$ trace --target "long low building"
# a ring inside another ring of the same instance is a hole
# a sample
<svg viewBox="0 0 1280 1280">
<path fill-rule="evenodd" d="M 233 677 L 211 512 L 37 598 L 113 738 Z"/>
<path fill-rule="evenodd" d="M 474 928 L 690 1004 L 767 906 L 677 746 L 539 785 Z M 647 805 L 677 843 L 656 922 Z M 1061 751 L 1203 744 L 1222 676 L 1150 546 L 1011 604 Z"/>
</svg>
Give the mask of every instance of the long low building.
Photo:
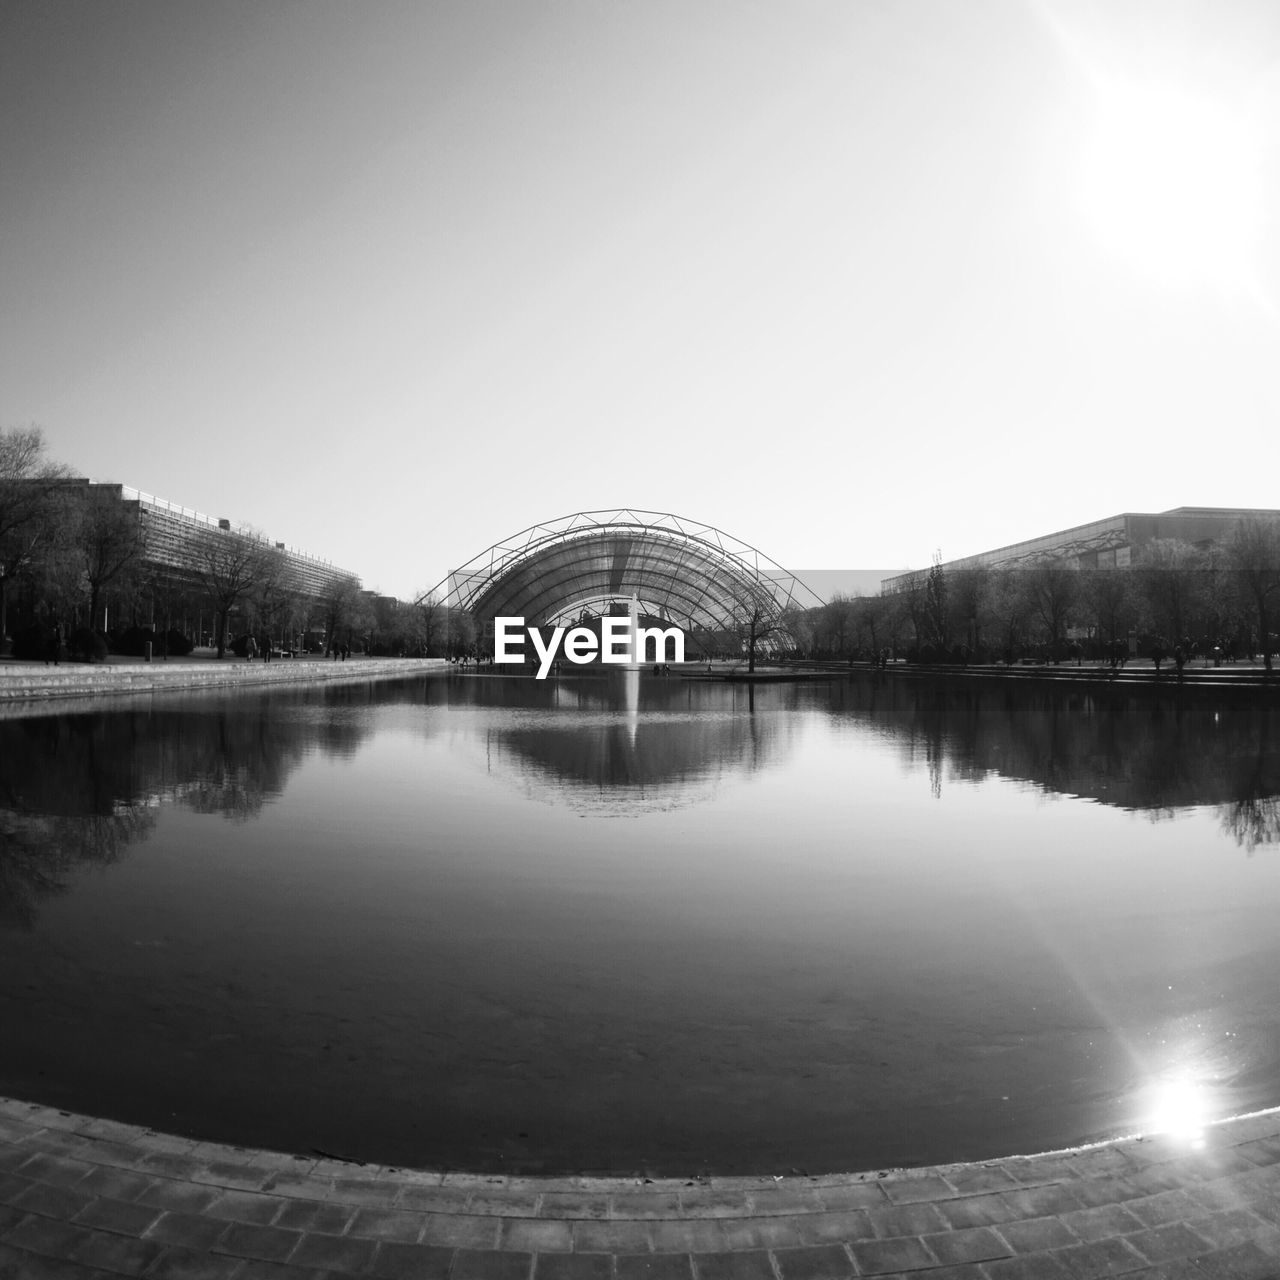
<svg viewBox="0 0 1280 1280">
<path fill-rule="evenodd" d="M 128 486 L 84 481 L 97 490 L 115 490 L 122 502 L 136 505 L 145 531 L 146 558 L 152 563 L 181 571 L 189 561 L 191 548 L 196 539 L 216 530 L 261 541 L 281 552 L 299 590 L 308 594 L 319 595 L 337 578 L 359 580 L 356 573 L 277 541 L 273 542 L 251 527 L 233 523 L 229 518 L 213 518 L 192 509 L 177 505 Z"/>
<path fill-rule="evenodd" d="M 145 561 L 151 566 L 169 570 L 178 578 L 189 573 L 193 556 L 203 539 L 221 534 L 258 543 L 281 554 L 296 590 L 303 594 L 319 596 L 336 580 L 360 580 L 356 573 L 277 541 L 270 540 L 258 530 L 226 518 L 216 518 L 159 498 L 123 484 L 78 478 L 62 482 L 59 488 L 66 496 L 92 501 L 115 500 L 126 510 L 135 512 L 143 531 Z"/>
<path fill-rule="evenodd" d="M 944 571 L 981 568 L 1016 569 L 1052 562 L 1071 568 L 1087 569 L 1126 568 L 1141 561 L 1144 550 L 1152 541 L 1165 539 L 1186 542 L 1204 551 L 1225 543 L 1242 521 L 1253 519 L 1280 526 L 1280 509 L 1181 507 L 1161 513 L 1124 513 L 944 563 Z M 922 571 L 914 570 L 885 579 L 882 589 L 888 594 L 908 586 Z"/>
</svg>

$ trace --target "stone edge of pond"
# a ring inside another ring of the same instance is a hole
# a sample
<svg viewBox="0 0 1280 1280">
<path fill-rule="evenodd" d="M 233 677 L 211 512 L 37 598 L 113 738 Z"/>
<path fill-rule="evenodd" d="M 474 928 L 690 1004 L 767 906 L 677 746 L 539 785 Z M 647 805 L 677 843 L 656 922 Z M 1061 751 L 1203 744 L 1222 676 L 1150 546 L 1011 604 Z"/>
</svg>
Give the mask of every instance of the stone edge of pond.
<svg viewBox="0 0 1280 1280">
<path fill-rule="evenodd" d="M 284 685 L 345 683 L 410 677 L 447 670 L 446 659 L 354 659 L 347 662 L 314 660 L 280 660 L 270 663 L 226 660 L 222 662 L 126 663 L 97 666 L 62 665 L 48 668 L 14 663 L 0 663 L 0 715 L 27 715 L 49 702 L 61 704 L 66 700 L 112 699 L 124 696 L 209 689 L 230 690 Z"/>
<path fill-rule="evenodd" d="M 1004 1280 L 1011 1277 L 1166 1276 L 1275 1276 L 1280 1255 L 1280 1107 L 1220 1122 L 1205 1128 L 1197 1144 L 1166 1138 L 1123 1138 L 1073 1150 L 919 1168 L 820 1176 L 672 1178 L 528 1177 L 420 1171 L 242 1148 L 189 1139 L 13 1099 L 0 1099 L 0 1275 L 101 1280 L 105 1276 L 296 1280 L 343 1276 L 526 1280 L 819 1280 L 846 1276 L 927 1274 L 935 1280 Z"/>
<path fill-rule="evenodd" d="M 1005 666 L 988 664 L 959 665 L 900 663 L 882 671 L 866 663 L 854 663 L 849 672 L 918 679 L 951 680 L 1006 685 L 1022 683 L 1035 687 L 1050 684 L 1088 689 L 1140 690 L 1176 694 L 1188 691 L 1211 692 L 1264 692 L 1280 694 L 1280 670 L 1269 672 L 1260 664 L 1217 668 L 1188 667 L 1181 678 L 1170 668 L 1157 673 L 1151 666 L 1123 668 L 1117 671 L 1096 664 L 1079 667 L 1065 662 L 1059 665 L 1043 664 Z"/>
</svg>

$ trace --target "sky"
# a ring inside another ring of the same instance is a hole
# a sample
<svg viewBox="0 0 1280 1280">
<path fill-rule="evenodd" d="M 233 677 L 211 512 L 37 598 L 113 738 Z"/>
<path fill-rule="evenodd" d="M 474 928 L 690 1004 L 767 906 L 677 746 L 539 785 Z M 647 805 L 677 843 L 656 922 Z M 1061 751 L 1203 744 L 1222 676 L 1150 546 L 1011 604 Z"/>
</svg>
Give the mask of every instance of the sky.
<svg viewBox="0 0 1280 1280">
<path fill-rule="evenodd" d="M 255 0 L 6 0 L 0 8 L 0 428 L 41 426 L 52 457 L 78 472 L 241 523 L 358 573 L 366 586 L 408 599 L 507 535 L 578 510 L 629 507 L 676 514 L 723 529 L 789 568 L 920 567 L 1118 513 L 1184 505 L 1280 507 L 1280 7 L 1267 0 L 1060 3 L 1001 0 L 462 0 L 404 3 Z"/>
</svg>

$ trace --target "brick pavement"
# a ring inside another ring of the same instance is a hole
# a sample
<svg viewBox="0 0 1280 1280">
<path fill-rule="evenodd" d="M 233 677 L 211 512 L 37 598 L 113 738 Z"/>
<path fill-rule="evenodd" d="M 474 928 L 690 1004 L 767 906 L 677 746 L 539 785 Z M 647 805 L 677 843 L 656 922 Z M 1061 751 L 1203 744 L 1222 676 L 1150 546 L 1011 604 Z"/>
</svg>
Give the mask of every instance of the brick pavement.
<svg viewBox="0 0 1280 1280">
<path fill-rule="evenodd" d="M 1280 1276 L 1280 1109 L 1211 1125 L 1198 1148 L 1165 1138 L 1120 1140 L 1078 1151 L 927 1168 L 812 1177 L 679 1179 L 494 1177 L 399 1170 L 204 1143 L 0 1098 L 0 1280 L 101 1280 L 119 1276 L 161 1280 L 419 1280 L 829 1280 L 859 1276 L 927 1277 L 931 1280 L 1063 1280 L 1120 1275 L 1155 1280 L 1256 1280 Z"/>
</svg>

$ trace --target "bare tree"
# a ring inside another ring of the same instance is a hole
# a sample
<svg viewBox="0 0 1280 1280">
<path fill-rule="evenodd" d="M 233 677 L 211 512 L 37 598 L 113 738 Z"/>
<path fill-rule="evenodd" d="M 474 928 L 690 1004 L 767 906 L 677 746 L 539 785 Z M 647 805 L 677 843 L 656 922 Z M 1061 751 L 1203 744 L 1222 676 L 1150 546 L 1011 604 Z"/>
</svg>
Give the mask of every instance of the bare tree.
<svg viewBox="0 0 1280 1280">
<path fill-rule="evenodd" d="M 175 575 L 168 565 L 144 562 L 142 591 L 149 604 L 152 624 L 160 619 L 160 656 L 167 660 L 169 653 L 169 635 L 174 628 L 175 616 L 181 619 L 194 593 L 190 584 Z"/>
<path fill-rule="evenodd" d="M 865 632 L 867 639 L 867 646 L 873 662 L 878 660 L 882 649 L 887 649 L 890 644 L 896 645 L 897 635 L 903 615 L 900 601 L 891 596 L 879 595 L 868 597 L 857 597 L 852 601 L 855 617 L 855 624 L 859 637 Z"/>
<path fill-rule="evenodd" d="M 1130 574 L 1124 569 L 1100 568 L 1085 571 L 1082 580 L 1082 601 L 1094 618 L 1098 635 L 1114 645 L 1119 641 L 1122 633 L 1127 633 L 1133 619 L 1134 607 L 1133 603 L 1134 585 Z"/>
<path fill-rule="evenodd" d="M 1017 570 L 995 570 L 991 576 L 988 606 L 1007 661 L 1013 659 L 1025 635 L 1032 607 L 1024 575 Z"/>
<path fill-rule="evenodd" d="M 447 607 L 441 603 L 435 595 L 430 592 L 423 592 L 418 594 L 410 629 L 424 656 L 434 656 L 437 645 L 441 640 L 447 626 Z"/>
<path fill-rule="evenodd" d="M 941 651 L 945 651 L 948 638 L 948 600 L 949 586 L 946 572 L 943 567 L 941 553 L 939 549 L 935 554 L 924 584 L 924 619 L 929 643 Z"/>
<path fill-rule="evenodd" d="M 1205 610 L 1209 597 L 1210 560 L 1206 554 L 1190 543 L 1176 539 L 1152 539 L 1144 549 L 1141 561 L 1136 570 L 1138 586 L 1153 630 L 1161 634 L 1171 643 L 1178 643 L 1188 634 L 1192 617 Z"/>
<path fill-rule="evenodd" d="M 296 575 L 291 569 L 285 552 L 277 547 L 269 547 L 264 553 L 263 570 L 258 580 L 247 593 L 248 604 L 256 627 L 263 631 L 265 644 L 270 646 L 286 627 L 296 599 L 300 593 Z"/>
<path fill-rule="evenodd" d="M 855 630 L 857 619 L 853 599 L 837 592 L 825 605 L 812 611 L 813 615 L 811 624 L 815 646 L 832 656 L 845 656 L 848 651 L 851 633 Z"/>
<path fill-rule="evenodd" d="M 259 536 L 251 531 L 237 532 L 220 528 L 206 528 L 193 542 L 190 553 L 189 569 L 202 586 L 216 615 L 217 657 L 225 656 L 229 618 L 232 611 L 256 589 L 277 566 L 274 549 Z"/>
<path fill-rule="evenodd" d="M 980 566 L 949 571 L 947 591 L 953 634 L 960 633 L 971 650 L 976 651 L 982 646 L 982 629 L 983 613 L 989 590 L 990 570 Z"/>
<path fill-rule="evenodd" d="M 791 635 L 771 592 L 764 583 L 735 581 L 732 586 L 733 602 L 733 626 L 740 644 L 746 647 L 748 655 L 748 672 L 754 674 L 758 649 L 762 641 L 773 635 Z"/>
<path fill-rule="evenodd" d="M 327 651 L 332 652 L 337 644 L 340 631 L 346 629 L 349 641 L 351 631 L 357 624 L 361 615 L 363 604 L 359 579 L 353 576 L 336 573 L 327 581 L 318 600 L 325 622 Z"/>
<path fill-rule="evenodd" d="M 1255 613 L 1259 640 L 1267 672 L 1273 671 L 1270 637 L 1270 630 L 1273 605 L 1280 605 L 1280 527 L 1254 518 L 1239 522 L 1227 545 L 1227 560 L 1235 574 L 1243 595 L 1252 602 Z"/>
<path fill-rule="evenodd" d="M 384 595 L 365 596 L 369 603 L 366 610 L 367 629 L 366 648 L 369 654 L 388 655 L 397 653 L 403 649 L 404 639 L 403 632 L 408 610 L 398 599 Z"/>
<path fill-rule="evenodd" d="M 118 489 L 93 487 L 87 490 L 70 521 L 68 535 L 88 593 L 90 628 L 99 626 L 104 592 L 114 584 L 118 584 L 140 565 L 145 547 L 144 529 L 138 503 L 122 503 Z"/>
<path fill-rule="evenodd" d="M 1053 661 L 1060 661 L 1065 632 L 1078 596 L 1080 582 L 1079 571 L 1068 567 L 1060 560 L 1047 559 L 1033 567 L 1021 572 L 1028 601 L 1034 613 L 1044 625 Z"/>
<path fill-rule="evenodd" d="M 443 610 L 445 622 L 445 651 L 448 656 L 455 657 L 467 654 L 473 654 L 477 651 L 478 635 L 476 622 L 469 610 L 447 607 Z"/>
<path fill-rule="evenodd" d="M 25 568 L 43 541 L 51 537 L 57 526 L 53 510 L 58 486 L 68 475 L 66 468 L 47 460 L 45 443 L 42 430 L 35 426 L 0 432 L 0 639 L 7 637 L 7 589 L 9 582 Z"/>
</svg>

